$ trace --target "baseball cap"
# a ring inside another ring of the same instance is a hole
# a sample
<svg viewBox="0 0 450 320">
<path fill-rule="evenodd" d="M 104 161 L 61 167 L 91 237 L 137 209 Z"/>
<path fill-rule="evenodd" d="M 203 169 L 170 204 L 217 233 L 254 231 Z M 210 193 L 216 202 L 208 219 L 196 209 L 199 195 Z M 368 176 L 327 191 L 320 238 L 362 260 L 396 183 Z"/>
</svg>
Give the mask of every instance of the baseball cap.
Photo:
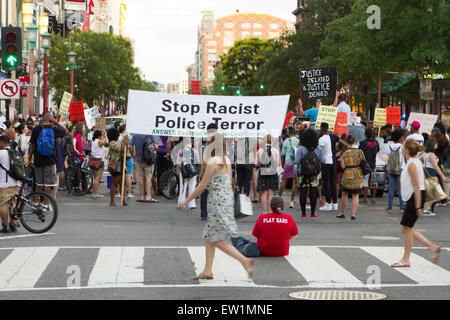
<svg viewBox="0 0 450 320">
<path fill-rule="evenodd" d="M 411 123 L 411 127 L 414 127 L 416 129 L 420 129 L 420 125 L 421 126 L 419 122 L 418 121 L 414 121 Z"/>
<path fill-rule="evenodd" d="M 0 124 L 0 129 L 2 129 L 4 131 L 8 130 L 7 129 L 6 125 L 3 123 Z"/>
</svg>

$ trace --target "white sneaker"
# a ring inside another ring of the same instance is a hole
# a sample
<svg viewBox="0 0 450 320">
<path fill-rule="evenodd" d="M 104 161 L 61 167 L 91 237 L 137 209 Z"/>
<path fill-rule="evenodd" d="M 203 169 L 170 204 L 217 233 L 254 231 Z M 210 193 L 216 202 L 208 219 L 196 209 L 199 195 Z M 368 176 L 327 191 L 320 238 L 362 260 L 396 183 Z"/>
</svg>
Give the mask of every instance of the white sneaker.
<svg viewBox="0 0 450 320">
<path fill-rule="evenodd" d="M 333 203 L 332 206 L 332 210 L 335 211 L 339 210 L 338 205 L 338 203 Z"/>
<path fill-rule="evenodd" d="M 121 195 L 120 194 L 116 194 L 115 197 L 116 198 L 121 198 Z"/>
<path fill-rule="evenodd" d="M 294 208 L 295 201 L 290 201 L 289 206 L 290 208 Z"/>
<path fill-rule="evenodd" d="M 319 209 L 319 210 L 324 211 L 332 211 L 333 209 L 331 204 L 327 203 L 324 203 L 326 204 Z"/>
<path fill-rule="evenodd" d="M 132 194 L 128 194 L 128 197 L 130 198 L 134 198 L 136 197 Z"/>
</svg>

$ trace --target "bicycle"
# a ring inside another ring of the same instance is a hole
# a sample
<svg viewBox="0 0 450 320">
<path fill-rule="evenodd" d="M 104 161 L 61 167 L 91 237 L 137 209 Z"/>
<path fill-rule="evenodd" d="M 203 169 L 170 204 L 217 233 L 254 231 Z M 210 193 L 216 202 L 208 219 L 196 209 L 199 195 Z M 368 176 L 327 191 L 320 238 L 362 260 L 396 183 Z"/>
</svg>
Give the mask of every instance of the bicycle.
<svg viewBox="0 0 450 320">
<path fill-rule="evenodd" d="M 171 160 L 172 167 L 161 175 L 160 180 L 158 183 L 158 186 L 159 190 L 165 198 L 171 200 L 178 196 L 179 192 L 179 172 L 177 166 L 173 164 Z"/>
<path fill-rule="evenodd" d="M 88 161 L 87 156 L 83 163 L 77 158 L 72 158 L 68 159 L 68 163 L 69 167 L 66 169 L 65 176 L 65 185 L 69 193 L 76 196 L 82 196 L 88 193 L 92 190 L 94 182 L 94 175 L 91 169 L 87 165 Z"/>
<path fill-rule="evenodd" d="M 30 232 L 39 234 L 47 232 L 55 225 L 58 215 L 58 208 L 55 200 L 47 193 L 40 191 L 34 191 L 24 196 L 23 190 L 26 183 L 31 182 L 28 179 L 23 181 L 18 193 L 14 198 L 9 201 L 9 214 L 12 220 L 20 220 L 22 226 Z M 16 228 L 21 226 L 16 221 Z"/>
</svg>

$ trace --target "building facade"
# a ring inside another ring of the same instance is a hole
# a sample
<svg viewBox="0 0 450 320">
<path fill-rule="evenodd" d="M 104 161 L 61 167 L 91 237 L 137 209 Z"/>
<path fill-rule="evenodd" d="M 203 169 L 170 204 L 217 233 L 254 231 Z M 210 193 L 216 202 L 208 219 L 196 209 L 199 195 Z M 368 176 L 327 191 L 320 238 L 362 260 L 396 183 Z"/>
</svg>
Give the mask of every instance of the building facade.
<svg viewBox="0 0 450 320">
<path fill-rule="evenodd" d="M 167 93 L 172 94 L 180 94 L 180 83 L 169 83 L 167 86 Z"/>
<path fill-rule="evenodd" d="M 244 12 L 240 12 L 217 19 L 215 19 L 212 11 L 203 11 L 202 19 L 198 31 L 198 35 L 197 50 L 195 56 L 195 80 L 201 80 L 202 87 L 207 87 L 211 86 L 214 79 L 214 67 L 221 55 L 226 54 L 236 41 L 247 38 L 255 37 L 265 40 L 278 38 L 286 32 L 293 32 L 295 28 L 293 23 L 280 18 L 265 14 Z"/>
<path fill-rule="evenodd" d="M 188 94 L 189 93 L 189 89 L 188 80 L 182 80 L 180 83 L 180 93 L 184 95 Z"/>
</svg>

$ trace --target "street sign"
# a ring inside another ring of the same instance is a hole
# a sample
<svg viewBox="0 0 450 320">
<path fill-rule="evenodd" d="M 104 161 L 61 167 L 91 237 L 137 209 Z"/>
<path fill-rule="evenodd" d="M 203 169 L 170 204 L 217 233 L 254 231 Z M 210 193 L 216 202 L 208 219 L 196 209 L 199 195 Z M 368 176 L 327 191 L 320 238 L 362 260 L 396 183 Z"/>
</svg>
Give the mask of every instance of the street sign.
<svg viewBox="0 0 450 320">
<path fill-rule="evenodd" d="M 10 100 L 15 100 L 20 99 L 20 81 L 17 79 L 1 79 L 0 82 L 0 99 L 7 100 L 12 99 Z"/>
</svg>

